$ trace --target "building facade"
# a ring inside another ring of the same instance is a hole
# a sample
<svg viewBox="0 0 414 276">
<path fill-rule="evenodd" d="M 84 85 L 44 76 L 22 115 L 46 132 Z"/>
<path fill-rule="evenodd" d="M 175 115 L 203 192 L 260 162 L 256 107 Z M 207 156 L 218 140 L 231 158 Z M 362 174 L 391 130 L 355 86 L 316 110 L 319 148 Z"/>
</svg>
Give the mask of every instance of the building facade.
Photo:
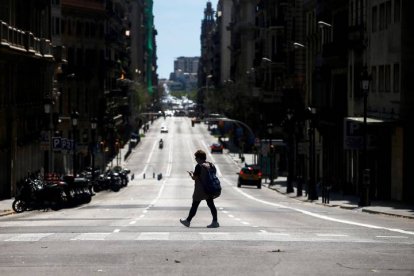
<svg viewBox="0 0 414 276">
<path fill-rule="evenodd" d="M 95 166 L 103 168 L 117 153 L 119 148 L 130 136 L 131 132 L 139 127 L 137 119 L 141 110 L 145 110 L 152 100 L 149 94 L 148 79 L 151 83 L 151 91 L 157 91 L 156 43 L 155 39 L 157 32 L 153 25 L 152 0 L 89 0 L 85 1 L 69 0 L 35 1 L 8 0 L 0 2 L 0 74 L 0 198 L 7 198 L 15 195 L 17 183 L 27 176 L 28 172 L 72 174 L 92 165 L 92 155 L 96 155 Z M 50 142 L 55 141 L 65 141 L 66 148 L 57 147 Z M 96 120 L 98 129 L 92 129 L 92 124 Z M 152 52 L 149 59 L 149 47 Z"/>
<path fill-rule="evenodd" d="M 53 54 L 53 45 L 51 44 L 50 21 L 51 5 L 50 1 L 26 1 L 10 0 L 0 2 L 0 35 L 1 39 L 0 50 L 0 198 L 7 198 L 15 194 L 17 182 L 26 176 L 28 172 L 43 171 L 46 165 L 48 147 L 44 147 L 48 137 L 48 118 L 44 111 L 44 100 L 52 93 L 53 85 L 53 74 L 55 66 L 55 60 Z"/>
<path fill-rule="evenodd" d="M 400 0 L 298 0 L 241 1 L 233 0 L 231 12 L 224 8 L 226 1 L 218 1 L 218 18 L 230 18 L 228 24 L 219 19 L 213 31 L 220 34 L 220 30 L 229 29 L 231 39 L 230 52 L 223 51 L 218 61 L 213 58 L 201 61 L 201 68 L 210 62 L 219 62 L 218 70 L 209 71 L 218 86 L 216 95 L 224 94 L 223 100 L 233 103 L 231 109 L 223 109 L 228 116 L 249 123 L 259 137 L 266 138 L 269 123 L 273 125 L 272 135 L 285 140 L 288 148 L 288 175 L 315 182 L 319 178 L 331 184 L 335 190 L 362 196 L 363 191 L 368 191 L 370 199 L 401 200 L 414 201 L 413 175 L 409 168 L 413 151 L 411 144 L 413 132 L 408 119 L 409 110 L 413 107 L 412 87 L 409 77 L 413 70 L 411 61 L 413 45 L 410 11 L 413 5 L 412 1 Z M 223 34 L 217 36 L 213 34 L 205 38 L 204 45 L 211 44 L 213 49 L 225 45 Z M 225 59 L 230 60 L 230 79 L 223 81 L 221 75 L 228 69 L 223 63 Z M 366 76 L 370 82 L 369 90 L 362 89 L 362 81 Z M 209 68 L 215 68 L 216 64 L 209 64 Z M 370 170 L 364 178 L 365 168 Z M 243 115 L 236 110 L 243 110 Z"/>
</svg>

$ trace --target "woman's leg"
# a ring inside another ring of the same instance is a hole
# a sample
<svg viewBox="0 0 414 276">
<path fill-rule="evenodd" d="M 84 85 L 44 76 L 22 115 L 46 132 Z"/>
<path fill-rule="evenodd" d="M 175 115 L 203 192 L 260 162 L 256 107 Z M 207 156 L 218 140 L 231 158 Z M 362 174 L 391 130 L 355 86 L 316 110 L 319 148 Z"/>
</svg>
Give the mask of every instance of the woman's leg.
<svg viewBox="0 0 414 276">
<path fill-rule="evenodd" d="M 214 201 L 213 199 L 207 199 L 206 201 L 208 206 L 210 209 L 211 213 L 213 217 L 213 221 L 217 221 L 217 210 L 215 206 Z"/>
<path fill-rule="evenodd" d="M 195 215 L 197 211 L 199 205 L 201 201 L 199 201 L 193 200 L 192 206 L 190 210 L 189 214 L 187 218 L 187 221 L 191 222 L 192 219 Z"/>
</svg>

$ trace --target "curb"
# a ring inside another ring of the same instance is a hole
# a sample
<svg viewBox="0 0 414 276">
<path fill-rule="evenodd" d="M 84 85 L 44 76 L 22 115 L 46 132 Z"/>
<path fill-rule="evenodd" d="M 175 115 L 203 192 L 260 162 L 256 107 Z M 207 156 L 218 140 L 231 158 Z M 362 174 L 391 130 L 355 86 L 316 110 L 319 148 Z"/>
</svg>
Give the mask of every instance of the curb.
<svg viewBox="0 0 414 276">
<path fill-rule="evenodd" d="M 355 210 L 361 208 L 361 211 L 366 213 L 380 215 L 384 215 L 402 218 L 409 219 L 414 219 L 414 217 L 410 216 L 389 213 L 378 211 L 371 210 L 367 209 L 364 209 L 360 207 L 347 206 L 336 204 L 325 204 L 308 200 L 304 200 L 293 197 L 288 196 L 288 194 L 284 192 L 282 192 L 277 189 L 273 189 L 266 185 L 267 188 L 275 191 L 288 197 L 299 201 L 306 202 L 315 203 L 315 204 L 327 207 L 338 207 L 342 209 L 351 210 Z"/>
<path fill-rule="evenodd" d="M 367 209 L 362 209 L 362 213 L 363 212 L 371 214 L 385 215 L 390 216 L 403 218 L 408 219 L 414 219 L 414 217 L 410 216 L 402 215 L 398 214 L 394 214 L 378 211 L 371 210 Z"/>
<path fill-rule="evenodd" d="M 12 210 L 5 210 L 1 212 L 0 213 L 0 217 L 1 217 L 13 214 L 16 213 Z"/>
</svg>

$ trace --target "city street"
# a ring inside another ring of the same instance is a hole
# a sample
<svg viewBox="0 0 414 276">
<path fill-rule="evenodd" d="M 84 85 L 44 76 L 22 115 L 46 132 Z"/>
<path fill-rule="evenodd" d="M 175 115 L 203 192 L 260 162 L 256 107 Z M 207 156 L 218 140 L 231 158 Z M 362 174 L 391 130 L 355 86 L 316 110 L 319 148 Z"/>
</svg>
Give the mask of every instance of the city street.
<svg viewBox="0 0 414 276">
<path fill-rule="evenodd" d="M 193 128 L 188 117 L 169 117 L 156 120 L 125 163 L 135 177 L 128 186 L 118 192 L 104 191 L 94 196 L 91 203 L 74 208 L 57 211 L 34 211 L 0 217 L 0 275 L 219 275 L 414 275 L 414 221 L 409 219 L 369 214 L 358 211 L 327 207 L 293 199 L 265 187 L 244 186 L 236 188 L 239 166 L 228 153 L 220 154 L 210 154 L 209 145 L 217 139 L 210 135 L 205 124 L 196 124 Z M 178 220 L 187 216 L 192 201 L 193 181 L 185 171 L 195 170 L 194 152 L 199 149 L 206 151 L 208 160 L 216 165 L 223 189 L 221 196 L 215 200 L 220 227 L 215 229 L 205 228 L 211 221 L 211 215 L 206 203 L 202 201 L 189 229 L 185 227 Z M 164 141 L 164 149 L 158 149 L 158 142 L 161 137 Z M 162 125 L 168 126 L 168 133 L 159 133 Z"/>
</svg>

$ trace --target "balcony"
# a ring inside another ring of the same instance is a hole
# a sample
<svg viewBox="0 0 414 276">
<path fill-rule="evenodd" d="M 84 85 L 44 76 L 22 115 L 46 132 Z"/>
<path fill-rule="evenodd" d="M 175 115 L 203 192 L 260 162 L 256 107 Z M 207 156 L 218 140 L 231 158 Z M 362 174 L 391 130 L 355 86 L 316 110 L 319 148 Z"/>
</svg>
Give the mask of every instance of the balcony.
<svg viewBox="0 0 414 276">
<path fill-rule="evenodd" d="M 0 47 L 11 50 L 13 52 L 18 53 L 18 52 L 32 56 L 36 56 L 52 60 L 53 58 L 52 44 L 49 39 L 36 37 L 30 32 L 21 30 L 7 24 L 6 22 L 0 21 Z"/>
<path fill-rule="evenodd" d="M 40 51 L 44 58 L 53 59 L 53 47 L 49 39 L 41 38 L 40 41 Z"/>
<path fill-rule="evenodd" d="M 55 59 L 57 62 L 66 63 L 67 63 L 67 54 L 66 47 L 64 46 L 54 46 L 53 50 Z"/>
<path fill-rule="evenodd" d="M 9 40 L 10 42 L 9 35 L 9 29 L 7 23 L 0 21 L 0 40 L 1 46 L 9 46 Z"/>
</svg>

